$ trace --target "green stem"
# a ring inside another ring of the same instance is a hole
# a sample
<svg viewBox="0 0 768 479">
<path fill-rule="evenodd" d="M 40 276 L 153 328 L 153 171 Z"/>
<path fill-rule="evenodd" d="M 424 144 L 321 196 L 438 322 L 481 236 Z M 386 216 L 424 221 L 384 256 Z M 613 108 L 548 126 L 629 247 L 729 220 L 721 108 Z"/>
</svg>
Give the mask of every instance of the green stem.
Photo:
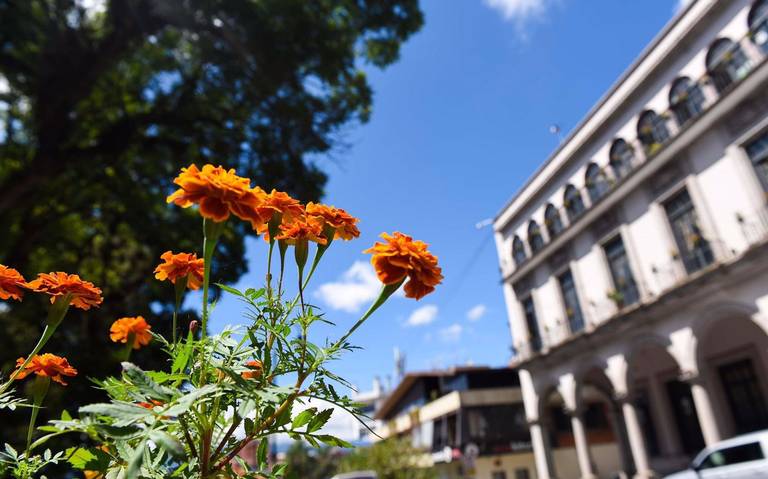
<svg viewBox="0 0 768 479">
<path fill-rule="evenodd" d="M 371 315 L 401 286 L 405 279 L 404 279 L 396 283 L 389 285 L 384 285 L 377 300 L 373 303 L 363 316 L 353 325 L 347 333 L 343 336 L 330 348 L 332 351 L 338 349 Z"/>
<path fill-rule="evenodd" d="M 201 339 L 205 339 L 207 332 L 208 310 L 208 304 L 210 275 L 212 263 L 212 259 L 218 239 L 223 231 L 224 222 L 218 223 L 204 218 L 204 240 L 203 244 L 204 258 L 203 302 Z"/>
<path fill-rule="evenodd" d="M 12 373 L 7 382 L 0 387 L 0 394 L 6 391 L 12 384 L 16 378 L 30 362 L 34 356 L 38 354 L 53 335 L 65 316 L 72 298 L 70 294 L 57 298 L 50 308 L 44 330 L 38 342 L 31 352 L 26 358 L 24 362 Z"/>
<path fill-rule="evenodd" d="M 46 376 L 37 376 L 33 385 L 33 405 L 30 420 L 28 427 L 26 444 L 25 457 L 30 458 L 32 439 L 37 417 L 42 403 L 47 393 L 50 383 L 50 377 Z"/>
<path fill-rule="evenodd" d="M 175 347 L 177 340 L 178 318 L 178 314 L 183 296 L 186 289 L 189 277 L 185 276 L 184 278 L 179 278 L 174 285 L 175 295 L 175 304 L 173 316 L 172 327 L 172 336 L 173 344 Z"/>
</svg>

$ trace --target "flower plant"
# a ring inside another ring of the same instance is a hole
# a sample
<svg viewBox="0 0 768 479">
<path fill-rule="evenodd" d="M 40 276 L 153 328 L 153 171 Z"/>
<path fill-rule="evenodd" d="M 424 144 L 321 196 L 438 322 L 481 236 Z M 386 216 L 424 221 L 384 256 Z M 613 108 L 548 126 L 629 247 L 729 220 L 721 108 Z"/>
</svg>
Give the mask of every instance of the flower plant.
<svg viewBox="0 0 768 479">
<path fill-rule="evenodd" d="M 75 366 L 47 351 L 50 339 L 62 324 L 69 306 L 86 310 L 101 305 L 101 291 L 91 283 L 64 272 L 43 274 L 29 283 L 14 269 L 0 265 L 0 299 L 21 301 L 26 291 L 50 295 L 51 307 L 41 338 L 0 387 L 0 408 L 18 413 L 31 409 L 27 441 L 23 453 L 7 444 L 0 460 L 14 478 L 37 478 L 47 464 L 66 461 L 88 478 L 120 479 L 139 478 L 278 478 L 286 472 L 284 465 L 269 465 L 267 458 L 268 437 L 283 433 L 311 444 L 350 447 L 346 441 L 321 431 L 337 407 L 360 417 L 358 406 L 343 392 L 352 386 L 330 369 L 331 362 L 354 349 L 348 338 L 402 285 L 405 297 L 419 299 L 432 292 L 442 280 L 441 270 L 426 244 L 402 233 L 382 234 L 382 240 L 367 250 L 382 286 L 380 294 L 361 317 L 337 338 L 317 345 L 309 340 L 311 328 L 319 323 L 329 323 L 318 308 L 305 302 L 305 290 L 325 254 L 336 240 L 349 241 L 359 237 L 358 219 L 339 208 L 315 203 L 303 204 L 280 191 L 266 192 L 233 171 L 207 164 L 200 169 L 193 165 L 183 169 L 174 182 L 179 188 L 168 197 L 168 202 L 183 208 L 195 206 L 203 221 L 202 259 L 193 252 L 163 253 L 154 278 L 172 283 L 176 306 L 170 339 L 151 330 L 151 319 L 138 316 L 118 318 L 105 332 L 122 352 L 122 375 L 93 381 L 108 394 L 110 401 L 80 407 L 76 418 L 63 410 L 60 418 L 37 428 L 34 422 L 50 387 L 66 387 L 66 381 L 79 380 Z M 242 290 L 210 282 L 217 241 L 233 217 L 246 222 L 266 240 L 266 277 L 262 287 Z M 238 298 L 244 304 L 246 323 L 209 336 L 208 325 L 213 308 L 208 299 L 212 286 Z M 154 342 L 168 356 L 164 370 L 146 370 L 130 361 L 131 352 Z M 178 326 L 178 310 L 186 290 L 202 288 L 201 322 Z M 73 433 L 84 440 L 80 446 L 57 452 L 43 449 L 52 437 Z M 35 378 L 30 388 L 31 402 L 18 397 L 12 387 L 33 374 Z M 256 464 L 247 464 L 238 454 L 254 440 L 257 444 Z M 291 288 L 284 282 L 289 262 L 296 268 L 298 281 Z"/>
</svg>

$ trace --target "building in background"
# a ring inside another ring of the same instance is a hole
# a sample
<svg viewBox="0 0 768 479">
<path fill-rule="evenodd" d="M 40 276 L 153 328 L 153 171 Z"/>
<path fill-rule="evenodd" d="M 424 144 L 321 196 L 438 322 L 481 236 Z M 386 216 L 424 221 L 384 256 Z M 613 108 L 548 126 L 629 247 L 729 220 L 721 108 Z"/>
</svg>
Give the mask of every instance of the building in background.
<svg viewBox="0 0 768 479">
<path fill-rule="evenodd" d="M 768 171 L 768 0 L 697 0 L 689 3 L 663 30 L 497 216 L 494 225 L 505 294 L 528 423 L 540 479 L 556 477 L 610 477 L 618 471 L 604 468 L 596 459 L 600 447 L 585 430 L 594 409 L 585 399 L 599 394 L 611 430 L 616 432 L 622 472 L 645 478 L 683 466 L 700 447 L 739 433 L 768 427 L 768 227 L 766 211 Z M 562 444 L 558 437 L 569 430 L 577 452 L 579 471 L 573 474 L 559 461 Z"/>
<path fill-rule="evenodd" d="M 371 432 L 376 430 L 382 425 L 379 421 L 375 419 L 376 412 L 380 407 L 386 398 L 388 392 L 383 386 L 379 377 L 375 377 L 373 381 L 373 388 L 369 391 L 361 391 L 353 394 L 352 400 L 361 405 L 361 411 L 365 416 L 359 421 L 350 415 L 350 421 L 354 429 L 353 434 L 355 444 L 369 444 L 373 442 L 375 438 Z"/>
<path fill-rule="evenodd" d="M 434 466 L 441 479 L 475 478 L 480 479 L 527 479 L 536 477 L 534 461 L 517 372 L 509 368 L 462 367 L 441 371 L 408 373 L 382 404 L 377 413 L 377 418 L 383 422 L 377 433 L 383 438 L 397 437 L 411 439 L 412 445 L 426 452 L 420 460 L 425 467 Z M 610 462 L 610 453 L 616 454 L 616 447 L 610 443 L 614 433 L 603 426 L 607 423 L 603 420 L 590 425 L 588 436 L 596 442 L 604 442 L 606 455 Z M 564 430 L 558 437 L 566 448 L 574 443 L 570 432 Z M 575 454 L 571 448 L 571 454 L 563 459 L 576 467 Z M 588 401 L 590 405 L 601 407 L 598 401 Z M 600 417 L 600 411 L 595 411 L 595 418 Z"/>
</svg>

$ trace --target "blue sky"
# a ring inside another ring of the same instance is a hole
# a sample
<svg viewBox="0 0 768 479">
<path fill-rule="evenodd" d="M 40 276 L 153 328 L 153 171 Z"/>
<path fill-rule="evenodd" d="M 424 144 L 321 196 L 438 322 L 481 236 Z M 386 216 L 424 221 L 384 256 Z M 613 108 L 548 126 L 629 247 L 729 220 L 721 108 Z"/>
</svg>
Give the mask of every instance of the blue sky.
<svg viewBox="0 0 768 479">
<path fill-rule="evenodd" d="M 491 228 L 476 229 L 476 222 L 493 217 L 559 142 L 547 129 L 557 123 L 567 133 L 674 14 L 678 0 L 613 1 L 609 0 L 423 0 L 426 26 L 403 47 L 400 61 L 384 71 L 368 72 L 376 96 L 370 123 L 349 128 L 344 135 L 349 147 L 329 158 L 317 160 L 330 175 L 325 202 L 341 207 L 361 218 L 361 238 L 349 243 L 335 242 L 309 288 L 308 300 L 322 307 L 339 328 L 319 330 L 318 336 L 338 336 L 358 318 L 378 289 L 362 250 L 371 245 L 380 232 L 399 230 L 430 243 L 443 268 L 445 280 L 436 292 L 418 302 L 400 297 L 392 298 L 352 339 L 361 349 L 335 365 L 339 373 L 366 390 L 375 374 L 384 377 L 393 371 L 393 348 L 398 347 L 406 354 L 408 371 L 468 363 L 499 366 L 509 362 L 511 342 Z M 248 242 L 250 271 L 237 286 L 258 286 L 263 280 L 266 249 L 261 239 Z M 239 322 L 239 304 L 227 297 L 215 309 L 211 329 Z"/>
</svg>

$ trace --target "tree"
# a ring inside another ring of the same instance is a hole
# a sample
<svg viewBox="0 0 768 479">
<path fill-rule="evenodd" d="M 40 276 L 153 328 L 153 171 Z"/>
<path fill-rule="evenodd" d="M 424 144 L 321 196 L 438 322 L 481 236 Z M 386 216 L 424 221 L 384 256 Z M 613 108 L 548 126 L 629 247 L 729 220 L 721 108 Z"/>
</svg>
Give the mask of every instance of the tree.
<svg viewBox="0 0 768 479">
<path fill-rule="evenodd" d="M 389 439 L 375 443 L 369 447 L 356 449 L 342 459 L 339 469 L 340 472 L 346 472 L 366 470 L 372 470 L 376 472 L 379 479 L 435 479 L 437 475 L 433 468 L 420 466 L 419 458 L 425 453 L 413 447 L 407 440 L 395 439 Z"/>
<path fill-rule="evenodd" d="M 329 479 L 338 471 L 339 456 L 332 448 L 328 447 L 317 449 L 311 449 L 302 441 L 296 441 L 290 447 L 286 453 L 285 462 L 288 466 L 285 479 Z"/>
<path fill-rule="evenodd" d="M 332 153 L 342 146 L 344 128 L 368 120 L 373 96 L 362 69 L 367 64 L 382 68 L 397 60 L 401 43 L 420 28 L 423 19 L 416 0 L 95 0 L 0 0 L 0 264 L 16 267 L 30 279 L 37 273 L 58 270 L 78 273 L 104 289 L 104 307 L 87 315 L 71 314 L 55 353 L 68 355 L 84 376 L 103 377 L 117 368 L 107 336 L 109 325 L 116 318 L 141 314 L 149 317 L 156 331 L 167 327 L 174 294 L 149 278 L 163 251 L 194 251 L 201 235 L 198 219 L 188 211 L 166 207 L 162 200 L 172 190 L 169 181 L 183 165 L 209 162 L 233 167 L 259 185 L 286 190 L 303 201 L 320 198 L 327 177 L 307 156 Z M 42 326 L 43 304 L 26 301 L 23 306 L 11 303 L 0 315 L 5 335 L 0 364 L 6 373 L 17 356 L 26 354 Z M 221 240 L 213 275 L 215 281 L 232 282 L 245 272 L 243 238 L 248 231 L 242 225 Z M 95 390 L 83 380 L 68 388 L 66 402 L 69 409 L 94 399 Z"/>
</svg>

